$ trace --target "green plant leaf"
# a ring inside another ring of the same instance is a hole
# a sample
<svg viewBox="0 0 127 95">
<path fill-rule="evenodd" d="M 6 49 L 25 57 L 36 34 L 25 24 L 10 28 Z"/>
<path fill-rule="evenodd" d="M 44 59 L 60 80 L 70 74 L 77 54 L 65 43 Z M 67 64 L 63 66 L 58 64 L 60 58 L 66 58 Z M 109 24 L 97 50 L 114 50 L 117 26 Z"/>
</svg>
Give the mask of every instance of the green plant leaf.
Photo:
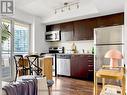
<svg viewBox="0 0 127 95">
<path fill-rule="evenodd" d="M 12 36 L 11 32 L 8 31 L 9 25 L 3 24 L 0 26 L 0 30 L 2 35 L 2 42 L 6 40 L 11 36 Z"/>
</svg>

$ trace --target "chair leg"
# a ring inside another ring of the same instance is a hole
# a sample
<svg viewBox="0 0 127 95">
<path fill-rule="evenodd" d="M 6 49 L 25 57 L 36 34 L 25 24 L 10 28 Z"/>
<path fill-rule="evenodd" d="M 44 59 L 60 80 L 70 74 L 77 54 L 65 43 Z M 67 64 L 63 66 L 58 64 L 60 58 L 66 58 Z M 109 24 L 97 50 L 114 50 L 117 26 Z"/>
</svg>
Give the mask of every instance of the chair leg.
<svg viewBox="0 0 127 95">
<path fill-rule="evenodd" d="M 30 66 L 30 75 L 33 75 L 33 71 L 31 70 L 32 68 Z"/>
<path fill-rule="evenodd" d="M 51 95 L 51 87 L 48 87 L 48 89 L 49 95 Z"/>
<path fill-rule="evenodd" d="M 24 66 L 22 71 L 23 73 L 23 75 L 26 75 L 26 70 Z"/>
<path fill-rule="evenodd" d="M 24 67 L 24 75 L 26 75 L 26 69 Z"/>
<path fill-rule="evenodd" d="M 17 79 L 18 70 L 16 70 L 15 82 Z"/>
</svg>

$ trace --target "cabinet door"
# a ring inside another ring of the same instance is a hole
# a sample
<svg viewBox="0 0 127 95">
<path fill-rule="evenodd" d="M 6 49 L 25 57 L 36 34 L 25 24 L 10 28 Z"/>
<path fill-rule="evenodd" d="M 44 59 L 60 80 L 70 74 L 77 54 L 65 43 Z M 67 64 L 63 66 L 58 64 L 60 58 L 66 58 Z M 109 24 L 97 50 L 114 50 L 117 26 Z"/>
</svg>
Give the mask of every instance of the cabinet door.
<svg viewBox="0 0 127 95">
<path fill-rule="evenodd" d="M 86 79 L 88 75 L 88 63 L 87 56 L 85 55 L 79 55 L 78 57 L 79 61 L 78 59 L 79 67 L 79 75 L 81 79 Z"/>
<path fill-rule="evenodd" d="M 88 72 L 88 64 L 87 57 L 84 55 L 73 55 L 71 59 L 71 76 L 77 78 L 82 79 L 86 79 L 86 78 L 88 75 L 87 76 Z"/>
<path fill-rule="evenodd" d="M 112 26 L 117 25 L 123 25 L 124 23 L 124 14 L 122 13 L 118 13 L 120 14 L 115 14 L 106 16 L 98 17 L 97 20 L 97 26 L 100 27 Z"/>
<path fill-rule="evenodd" d="M 86 33 L 85 32 L 85 26 L 84 21 L 78 21 L 74 22 L 74 29 L 75 33 L 74 37 L 75 35 L 75 40 L 83 40 L 88 39 L 88 37 Z"/>
<path fill-rule="evenodd" d="M 60 24 L 56 24 L 52 26 L 52 31 L 60 31 Z"/>
<path fill-rule="evenodd" d="M 74 36 L 75 40 L 92 40 L 93 38 L 94 31 L 93 33 L 93 31 L 96 26 L 96 19 L 85 19 L 87 20 L 83 20 L 74 22 Z"/>
<path fill-rule="evenodd" d="M 60 31 L 60 24 L 56 24 L 54 25 L 47 25 L 46 28 L 46 32 L 51 31 Z"/>
<path fill-rule="evenodd" d="M 64 23 L 60 25 L 61 29 L 61 41 L 73 41 L 73 34 L 74 36 L 73 31 L 73 22 L 67 22 L 69 23 Z"/>
<path fill-rule="evenodd" d="M 76 55 L 72 55 L 71 58 L 71 77 L 79 78 L 79 71 L 78 58 Z"/>
</svg>

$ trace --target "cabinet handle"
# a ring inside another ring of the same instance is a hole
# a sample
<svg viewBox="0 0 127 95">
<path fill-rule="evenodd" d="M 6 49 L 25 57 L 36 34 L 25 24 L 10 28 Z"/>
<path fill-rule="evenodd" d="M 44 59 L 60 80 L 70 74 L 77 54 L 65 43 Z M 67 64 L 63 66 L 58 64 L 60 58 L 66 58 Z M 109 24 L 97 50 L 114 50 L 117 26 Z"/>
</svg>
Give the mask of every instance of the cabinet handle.
<svg viewBox="0 0 127 95">
<path fill-rule="evenodd" d="M 94 58 L 86 58 L 89 60 L 94 60 Z"/>
<path fill-rule="evenodd" d="M 94 55 L 89 55 L 86 57 L 92 58 L 93 56 Z"/>
<path fill-rule="evenodd" d="M 93 70 L 88 70 L 89 72 L 93 72 Z"/>
<path fill-rule="evenodd" d="M 93 60 L 88 60 L 88 62 L 93 62 Z"/>
<path fill-rule="evenodd" d="M 89 67 L 93 67 L 93 65 L 88 65 Z"/>
<path fill-rule="evenodd" d="M 113 24 L 113 26 L 116 26 L 120 24 L 118 24 Z"/>
</svg>

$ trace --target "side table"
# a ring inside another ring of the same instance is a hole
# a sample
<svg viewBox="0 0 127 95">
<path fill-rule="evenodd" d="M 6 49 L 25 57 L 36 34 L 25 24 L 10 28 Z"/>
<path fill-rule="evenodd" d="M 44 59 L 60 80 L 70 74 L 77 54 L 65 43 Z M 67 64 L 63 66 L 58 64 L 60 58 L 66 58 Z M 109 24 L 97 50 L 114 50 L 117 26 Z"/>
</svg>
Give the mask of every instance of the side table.
<svg viewBox="0 0 127 95">
<path fill-rule="evenodd" d="M 98 91 L 97 84 L 98 86 L 97 80 L 98 78 L 102 78 L 102 87 L 104 87 L 105 83 L 105 79 L 109 79 L 120 80 L 122 84 L 120 85 L 122 85 L 121 90 L 122 88 L 122 94 L 120 95 L 125 95 L 125 82 L 126 84 L 125 79 L 125 68 L 124 67 L 120 67 L 119 66 L 120 70 L 110 69 L 101 69 L 96 72 L 95 71 L 94 80 L 94 95 L 98 95 Z"/>
</svg>

